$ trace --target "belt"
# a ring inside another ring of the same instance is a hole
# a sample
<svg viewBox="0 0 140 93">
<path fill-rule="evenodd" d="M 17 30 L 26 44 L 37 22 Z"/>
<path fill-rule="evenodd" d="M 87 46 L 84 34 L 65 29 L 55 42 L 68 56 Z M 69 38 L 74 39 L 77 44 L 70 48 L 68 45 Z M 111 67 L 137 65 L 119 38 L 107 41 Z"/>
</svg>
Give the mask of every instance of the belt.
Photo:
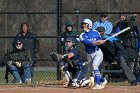
<svg viewBox="0 0 140 93">
<path fill-rule="evenodd" d="M 97 48 L 93 51 L 90 51 L 89 55 L 90 54 L 94 53 L 99 50 L 99 48 Z"/>
</svg>

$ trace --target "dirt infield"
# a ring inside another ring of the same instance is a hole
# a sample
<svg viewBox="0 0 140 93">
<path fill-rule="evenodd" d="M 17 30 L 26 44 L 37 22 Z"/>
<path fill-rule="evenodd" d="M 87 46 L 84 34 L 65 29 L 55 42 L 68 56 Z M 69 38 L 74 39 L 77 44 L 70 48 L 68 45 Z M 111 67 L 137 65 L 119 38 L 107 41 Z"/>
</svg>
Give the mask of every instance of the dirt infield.
<svg viewBox="0 0 140 93">
<path fill-rule="evenodd" d="M 134 87 L 126 86 L 114 86 L 108 85 L 103 89 L 99 90 L 95 90 L 88 88 L 87 87 L 74 89 L 75 88 L 63 88 L 62 85 L 53 85 L 37 86 L 29 86 L 13 85 L 0 85 L 0 93 L 140 93 L 140 85 Z"/>
</svg>

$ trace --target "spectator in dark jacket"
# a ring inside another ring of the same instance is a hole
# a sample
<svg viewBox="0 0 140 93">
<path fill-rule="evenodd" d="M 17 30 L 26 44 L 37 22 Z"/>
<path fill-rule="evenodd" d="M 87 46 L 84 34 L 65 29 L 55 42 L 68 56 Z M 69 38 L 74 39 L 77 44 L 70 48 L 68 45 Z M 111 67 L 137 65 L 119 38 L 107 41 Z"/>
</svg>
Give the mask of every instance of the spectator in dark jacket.
<svg viewBox="0 0 140 93">
<path fill-rule="evenodd" d="M 133 14 L 130 19 L 130 20 L 127 19 L 127 15 L 122 14 L 122 15 L 119 16 L 119 20 L 115 26 L 113 28 L 111 35 L 121 31 L 122 30 L 128 27 L 130 27 L 132 28 L 128 31 L 120 35 L 119 38 L 122 42 L 124 46 L 127 46 L 127 44 L 125 44 L 127 39 L 129 42 L 129 39 L 134 39 L 134 41 L 136 44 L 137 45 L 133 47 L 136 47 L 139 52 L 139 42 L 140 42 L 139 38 L 130 38 L 126 39 L 127 36 L 130 37 L 138 36 L 139 34 L 139 32 L 137 28 L 136 21 L 135 23 L 136 18 L 136 14 Z"/>
<path fill-rule="evenodd" d="M 124 29 L 129 26 L 129 23 L 126 17 L 126 15 L 120 15 L 119 18 L 119 22 L 117 22 L 117 24 L 113 27 L 112 34 L 119 32 L 119 31 Z"/>
<path fill-rule="evenodd" d="M 23 44 L 22 40 L 18 39 L 20 40 L 15 41 L 15 45 L 14 48 L 16 48 L 12 51 L 4 55 L 4 57 L 1 64 L 2 66 L 6 65 L 9 69 L 9 72 L 13 75 L 14 79 L 13 83 L 16 84 L 20 84 L 24 82 L 29 83 L 31 83 L 31 67 L 33 63 L 33 62 L 30 51 L 24 48 L 24 44 Z"/>
</svg>

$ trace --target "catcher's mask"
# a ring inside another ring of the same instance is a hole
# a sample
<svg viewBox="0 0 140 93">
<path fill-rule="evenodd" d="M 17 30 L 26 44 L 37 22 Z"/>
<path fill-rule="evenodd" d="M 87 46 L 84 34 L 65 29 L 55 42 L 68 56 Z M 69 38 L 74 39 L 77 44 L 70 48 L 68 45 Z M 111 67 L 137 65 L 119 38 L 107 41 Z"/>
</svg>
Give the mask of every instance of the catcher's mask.
<svg viewBox="0 0 140 93">
<path fill-rule="evenodd" d="M 67 47 L 71 47 L 75 46 L 75 40 L 72 38 L 67 38 L 65 43 Z M 69 43 L 70 43 L 70 44 L 69 45 Z"/>
</svg>

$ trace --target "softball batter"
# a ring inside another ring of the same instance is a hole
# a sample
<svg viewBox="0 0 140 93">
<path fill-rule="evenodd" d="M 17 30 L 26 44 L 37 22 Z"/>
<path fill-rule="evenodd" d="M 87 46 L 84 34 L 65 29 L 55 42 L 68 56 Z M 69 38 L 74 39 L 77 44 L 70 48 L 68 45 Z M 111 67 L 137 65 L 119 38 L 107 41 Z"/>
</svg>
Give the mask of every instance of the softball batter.
<svg viewBox="0 0 140 93">
<path fill-rule="evenodd" d="M 103 54 L 101 50 L 98 46 L 99 45 L 103 44 L 104 42 L 104 40 L 101 40 L 101 37 L 99 32 L 95 30 L 92 30 L 92 25 L 93 25 L 91 20 L 89 19 L 83 19 L 81 23 L 82 27 L 82 28 L 84 31 L 85 32 L 81 33 L 80 37 L 80 41 L 82 42 L 85 47 L 85 48 L 87 55 L 87 59 L 90 65 L 90 70 L 92 70 L 92 76 L 95 77 L 96 85 L 96 86 L 92 88 L 94 89 L 100 89 L 104 88 L 107 82 L 107 80 L 105 78 L 101 77 L 100 71 L 99 70 L 99 66 L 103 59 Z M 101 82 L 103 83 L 100 83 Z"/>
</svg>

